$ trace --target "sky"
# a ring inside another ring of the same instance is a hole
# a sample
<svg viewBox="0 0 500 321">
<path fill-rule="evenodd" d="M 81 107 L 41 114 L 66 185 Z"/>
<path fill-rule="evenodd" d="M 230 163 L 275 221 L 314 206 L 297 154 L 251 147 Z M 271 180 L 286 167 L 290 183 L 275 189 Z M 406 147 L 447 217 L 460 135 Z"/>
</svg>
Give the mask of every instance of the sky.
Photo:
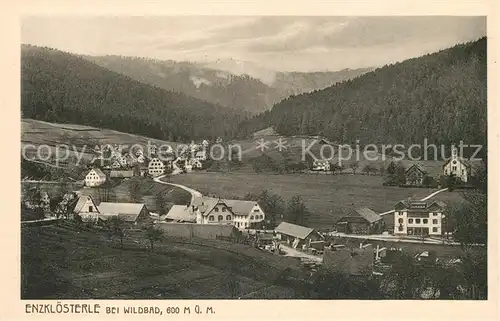
<svg viewBox="0 0 500 321">
<path fill-rule="evenodd" d="M 262 16 L 169 16 L 113 17 L 109 16 L 93 17 L 53 17 L 33 16 L 23 18 L 21 30 L 21 43 L 47 46 L 62 50 L 80 54 L 100 55 L 113 54 L 128 56 L 148 57 L 165 60 L 204 62 L 218 62 L 222 65 L 237 64 L 255 68 L 278 71 L 332 71 L 348 68 L 377 67 L 447 48 L 459 43 L 475 40 L 486 35 L 486 17 L 434 16 L 408 17 L 336 17 Z"/>
</svg>

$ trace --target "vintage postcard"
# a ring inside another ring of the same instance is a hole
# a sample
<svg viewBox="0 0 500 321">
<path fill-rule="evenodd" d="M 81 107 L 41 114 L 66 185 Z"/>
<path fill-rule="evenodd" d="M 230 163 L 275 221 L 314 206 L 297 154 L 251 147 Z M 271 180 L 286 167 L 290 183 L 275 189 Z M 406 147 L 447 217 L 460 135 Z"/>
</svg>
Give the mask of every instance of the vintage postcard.
<svg viewBox="0 0 500 321">
<path fill-rule="evenodd" d="M 251 319 L 339 318 L 447 318 L 461 309 L 482 320 L 496 315 L 497 266 L 491 266 L 497 251 L 495 224 L 491 194 L 495 159 L 488 161 L 497 139 L 487 139 L 491 124 L 490 18 L 486 2 L 467 11 L 418 13 L 371 13 L 361 10 L 287 14 L 242 12 L 214 13 L 157 11 L 142 13 L 94 9 L 82 15 L 77 11 L 23 13 L 18 17 L 19 39 L 15 39 L 18 53 L 19 91 L 15 93 L 19 106 L 10 106 L 14 122 L 20 125 L 20 137 L 8 132 L 20 147 L 20 175 L 11 179 L 21 184 L 10 199 L 21 214 L 8 227 L 16 231 L 14 285 L 1 291 L 14 302 L 7 309 L 12 319 L 90 317 Z M 461 301 L 474 306 L 451 304 Z"/>
</svg>

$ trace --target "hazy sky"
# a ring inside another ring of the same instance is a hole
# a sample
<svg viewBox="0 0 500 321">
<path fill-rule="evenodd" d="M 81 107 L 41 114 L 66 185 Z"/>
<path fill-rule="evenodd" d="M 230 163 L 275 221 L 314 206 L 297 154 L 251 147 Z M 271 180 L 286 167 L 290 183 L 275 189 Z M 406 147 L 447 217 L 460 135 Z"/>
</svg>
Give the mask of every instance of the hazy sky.
<svg viewBox="0 0 500 321">
<path fill-rule="evenodd" d="M 287 71 L 311 71 L 376 66 L 398 61 L 446 48 L 462 42 L 474 40 L 486 35 L 486 18 L 482 17 L 313 17 L 254 16 L 224 17 L 203 16 L 167 17 L 57 17 L 25 17 L 22 24 L 22 42 L 37 45 L 43 45 L 71 52 L 95 55 L 114 54 L 149 57 L 167 60 L 212 61 L 231 58 L 255 64 L 269 69 Z"/>
</svg>

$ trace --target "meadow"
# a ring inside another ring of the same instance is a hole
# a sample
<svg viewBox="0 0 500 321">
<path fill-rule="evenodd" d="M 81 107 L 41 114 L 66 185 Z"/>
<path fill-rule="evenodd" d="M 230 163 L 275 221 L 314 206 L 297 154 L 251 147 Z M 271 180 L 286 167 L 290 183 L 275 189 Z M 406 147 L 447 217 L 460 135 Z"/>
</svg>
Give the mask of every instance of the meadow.
<svg viewBox="0 0 500 321">
<path fill-rule="evenodd" d="M 28 227 L 22 229 L 21 256 L 21 279 L 22 299 L 184 299 L 192 298 L 207 299 L 216 299 L 237 297 L 246 298 L 291 298 L 295 296 L 294 290 L 273 284 L 275 280 L 286 268 L 293 268 L 291 262 L 284 258 L 240 244 L 204 240 L 200 243 L 183 243 L 168 239 L 156 244 L 152 253 L 146 246 L 147 241 L 142 235 L 127 234 L 122 250 L 118 240 L 110 240 L 104 232 L 93 230 L 80 230 L 68 223 L 58 226 Z"/>
<path fill-rule="evenodd" d="M 185 185 L 198 190 L 204 194 L 215 194 L 224 198 L 236 197 L 241 198 L 248 193 L 259 193 L 265 189 L 281 196 L 287 200 L 296 195 L 301 195 L 311 213 L 310 222 L 310 227 L 327 228 L 332 227 L 338 218 L 348 214 L 351 210 L 362 207 L 367 207 L 379 213 L 391 210 L 398 201 L 409 198 L 420 199 L 437 190 L 436 189 L 418 188 L 405 188 L 382 186 L 383 177 L 379 176 L 355 175 L 326 175 L 304 174 L 275 175 L 251 173 L 227 172 L 223 173 L 197 172 L 184 175 L 178 175 L 171 177 L 171 182 Z"/>
</svg>

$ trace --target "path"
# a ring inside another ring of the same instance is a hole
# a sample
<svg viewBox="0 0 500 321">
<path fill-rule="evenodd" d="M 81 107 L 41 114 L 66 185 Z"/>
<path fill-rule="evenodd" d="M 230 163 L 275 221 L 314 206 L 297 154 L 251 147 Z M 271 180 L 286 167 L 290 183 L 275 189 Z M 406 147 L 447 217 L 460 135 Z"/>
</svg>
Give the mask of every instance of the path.
<svg viewBox="0 0 500 321">
<path fill-rule="evenodd" d="M 162 175 L 157 177 L 156 178 L 155 176 L 154 181 L 158 183 L 172 186 L 180 188 L 188 192 L 192 195 L 191 199 L 191 203 L 193 203 L 196 198 L 200 198 L 203 197 L 202 193 L 198 191 L 183 185 L 166 182 L 161 180 L 161 179 L 165 177 L 167 175 Z"/>
<path fill-rule="evenodd" d="M 440 193 L 448 190 L 448 188 L 443 188 L 445 189 L 442 189 L 432 193 L 429 195 L 421 199 L 420 200 L 420 201 L 424 201 L 428 200 L 436 195 Z M 395 210 L 391 210 L 383 213 L 378 214 L 381 216 L 382 216 L 393 213 L 394 211 Z"/>
</svg>

